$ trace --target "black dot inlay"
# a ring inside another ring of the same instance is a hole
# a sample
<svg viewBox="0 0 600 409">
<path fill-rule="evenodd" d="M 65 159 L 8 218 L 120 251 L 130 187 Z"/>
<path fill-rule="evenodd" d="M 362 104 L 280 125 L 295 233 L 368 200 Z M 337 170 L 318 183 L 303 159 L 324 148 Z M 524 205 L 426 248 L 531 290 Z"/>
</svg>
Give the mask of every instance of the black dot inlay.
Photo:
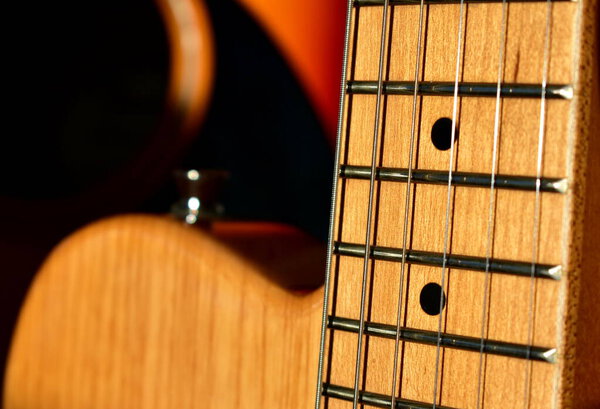
<svg viewBox="0 0 600 409">
<path fill-rule="evenodd" d="M 429 315 L 438 315 L 445 306 L 446 298 L 445 294 L 443 294 L 442 288 L 436 283 L 428 283 L 422 288 L 420 295 L 420 304 L 424 312 Z M 440 299 L 442 301 L 442 305 L 440 309 Z"/>
<path fill-rule="evenodd" d="M 445 151 L 451 148 L 452 128 L 452 120 L 449 118 L 440 118 L 433 124 L 431 132 L 431 139 L 434 146 L 439 150 Z M 455 142 L 458 138 L 458 129 L 455 133 Z"/>
</svg>

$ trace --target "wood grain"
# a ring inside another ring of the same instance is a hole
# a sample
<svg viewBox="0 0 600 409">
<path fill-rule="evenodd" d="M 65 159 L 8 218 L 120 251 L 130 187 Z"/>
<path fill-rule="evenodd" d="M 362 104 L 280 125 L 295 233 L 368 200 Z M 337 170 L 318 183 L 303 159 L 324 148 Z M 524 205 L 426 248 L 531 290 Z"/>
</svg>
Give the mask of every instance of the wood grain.
<svg viewBox="0 0 600 409">
<path fill-rule="evenodd" d="M 401 248 L 406 210 L 409 218 L 407 235 L 411 249 L 442 252 L 446 245 L 451 253 L 562 265 L 565 273 L 558 281 L 494 274 L 480 272 L 410 265 L 401 281 L 400 264 L 387 261 L 368 262 L 366 320 L 395 325 L 399 304 L 402 326 L 437 332 L 439 316 L 426 315 L 420 307 L 419 292 L 429 282 L 443 283 L 447 302 L 442 314 L 442 332 L 509 342 L 558 348 L 558 362 L 554 364 L 441 348 L 436 372 L 437 347 L 407 342 L 399 345 L 397 384 L 392 385 L 394 340 L 364 336 L 359 389 L 457 408 L 592 409 L 600 404 L 595 386 L 598 360 L 597 333 L 597 243 L 592 239 L 598 227 L 597 194 L 593 181 L 599 170 L 597 128 L 591 128 L 591 113 L 598 108 L 591 95 L 596 7 L 594 1 L 552 3 L 549 83 L 574 84 L 576 97 L 571 101 L 547 100 L 542 176 L 569 178 L 567 194 L 541 193 L 538 238 L 535 233 L 535 193 L 495 189 L 491 249 L 487 243 L 490 188 L 451 187 L 449 216 L 450 241 L 445 244 L 446 186 L 414 185 L 405 210 L 405 183 L 377 182 L 372 215 L 368 213 L 369 180 L 341 180 L 336 201 L 335 239 L 364 244 L 368 219 L 373 219 L 372 244 Z M 145 408 L 205 407 L 214 408 L 309 408 L 314 398 L 322 290 L 301 297 L 281 288 L 264 277 L 264 267 L 215 238 L 159 218 L 125 217 L 99 223 L 77 234 L 59 247 L 42 269 L 24 307 L 11 352 L 5 388 L 7 409 L 106 407 Z M 455 157 L 432 146 L 429 130 L 439 117 L 453 117 L 452 97 L 418 97 L 414 161 L 416 168 L 490 173 L 493 169 L 494 99 L 461 97 L 457 112 L 458 134 Z M 459 5 L 439 4 L 426 6 L 423 52 L 416 56 L 418 6 L 394 6 L 389 16 L 390 32 L 385 51 L 386 80 L 412 80 L 415 60 L 421 59 L 420 81 L 453 81 L 458 33 Z M 375 95 L 355 95 L 346 97 L 341 158 L 345 164 L 370 166 L 373 137 L 379 138 L 376 162 L 382 166 L 407 167 L 413 99 L 409 96 L 383 96 L 384 115 L 375 119 Z M 541 83 L 542 79 L 545 3 L 509 3 L 503 82 Z M 498 173 L 535 176 L 540 118 L 539 99 L 504 99 L 501 104 L 498 161 Z M 502 4 L 467 4 L 459 76 L 460 81 L 496 82 Z M 376 80 L 383 8 L 367 7 L 352 11 L 350 79 Z M 360 315 L 363 259 L 344 256 L 333 259 L 330 315 L 357 319 Z M 325 382 L 353 388 L 357 339 L 356 333 L 328 331 Z M 352 408 L 351 402 L 327 398 L 327 409 Z M 381 121 L 378 135 L 374 135 L 375 121 Z"/>
<path fill-rule="evenodd" d="M 448 303 L 442 314 L 442 332 L 480 338 L 482 331 L 487 339 L 559 348 L 558 364 L 549 364 L 442 348 L 436 375 L 436 346 L 400 343 L 398 382 L 392 386 L 394 340 L 365 337 L 362 355 L 360 389 L 429 403 L 433 402 L 436 381 L 436 403 L 457 408 L 572 408 L 573 370 L 579 363 L 573 359 L 575 311 L 570 306 L 577 303 L 579 281 L 589 283 L 598 267 L 588 260 L 581 270 L 582 243 L 578 235 L 584 223 L 596 224 L 596 210 L 589 211 L 583 220 L 586 164 L 590 119 L 591 52 L 594 48 L 593 19 L 596 14 L 594 2 L 552 3 L 551 15 L 548 83 L 575 85 L 576 98 L 571 101 L 547 100 L 544 133 L 542 177 L 568 177 L 570 190 L 565 194 L 540 193 L 539 233 L 535 233 L 536 193 L 495 189 L 494 196 L 491 257 L 564 266 L 561 281 L 538 280 L 492 273 L 486 286 L 485 273 L 413 265 L 408 267 L 400 290 L 401 264 L 370 260 L 365 315 L 367 320 L 396 326 L 399 301 L 402 326 L 437 332 L 438 317 L 425 314 L 419 304 L 420 290 L 429 282 L 443 283 Z M 414 166 L 419 169 L 492 173 L 495 98 L 462 97 L 457 110 L 458 137 L 455 157 L 434 147 L 429 136 L 434 122 L 441 117 L 453 118 L 452 97 L 418 97 Z M 408 167 L 413 97 L 409 96 L 383 96 L 384 118 L 375 118 L 376 95 L 347 95 L 345 107 L 346 124 L 341 150 L 342 164 L 370 166 L 375 120 L 383 123 L 378 139 L 377 166 Z M 341 180 L 338 197 L 337 240 L 364 244 L 368 219 L 373 218 L 372 244 L 402 248 L 406 184 L 376 182 L 374 214 L 368 215 L 369 180 Z M 543 79 L 546 3 L 509 3 L 508 8 L 502 81 L 540 84 Z M 501 101 L 497 173 L 536 176 L 540 110 L 540 99 L 505 99 Z M 467 4 L 463 25 L 459 82 L 497 82 L 502 16 L 502 4 Z M 491 189 L 452 186 L 450 194 L 449 253 L 485 257 L 488 251 L 487 236 Z M 419 81 L 454 81 L 460 5 L 427 5 Z M 447 186 L 415 185 L 411 192 L 408 236 L 411 249 L 444 252 Z M 416 58 L 419 6 L 395 6 L 389 16 L 390 35 L 386 42 L 384 80 L 413 81 Z M 376 81 L 383 12 L 381 7 L 354 9 L 348 79 Z M 334 259 L 331 314 L 359 319 L 363 259 L 339 256 Z M 326 372 L 326 382 L 353 388 L 357 335 L 333 330 L 328 348 L 331 363 Z M 328 408 L 351 408 L 351 403 L 329 398 Z M 585 354 L 598 357 L 597 347 L 588 339 Z M 591 397 L 582 408 L 600 404 L 600 399 Z M 587 244 L 587 253 L 597 252 L 597 244 Z M 576 381 L 588 386 L 594 381 L 580 378 Z"/>
<path fill-rule="evenodd" d="M 96 223 L 71 237 L 56 249 L 38 274 L 21 314 L 10 354 L 6 377 L 4 407 L 8 409 L 107 408 L 288 408 L 309 407 L 314 399 L 322 298 L 322 291 L 303 295 L 284 290 L 264 276 L 257 261 L 239 256 L 227 243 L 236 236 L 231 228 L 220 228 L 221 241 L 206 233 L 165 218 L 142 216 L 127 216 Z M 281 239 L 309 242 L 287 230 L 269 233 Z M 250 237 L 250 231 L 236 228 L 238 238 L 233 248 L 240 248 L 240 236 Z M 287 254 L 271 255 L 271 261 L 285 258 L 293 260 L 287 248 Z"/>
</svg>

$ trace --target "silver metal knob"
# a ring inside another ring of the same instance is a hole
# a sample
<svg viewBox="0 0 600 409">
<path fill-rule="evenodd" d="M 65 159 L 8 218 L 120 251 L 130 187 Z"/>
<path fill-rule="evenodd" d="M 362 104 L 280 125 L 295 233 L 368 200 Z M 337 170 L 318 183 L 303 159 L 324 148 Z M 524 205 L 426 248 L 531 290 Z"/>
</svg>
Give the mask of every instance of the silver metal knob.
<svg viewBox="0 0 600 409">
<path fill-rule="evenodd" d="M 190 169 L 188 170 L 178 170 L 174 172 L 176 184 L 180 194 L 181 199 L 174 204 L 171 209 L 171 213 L 177 218 L 191 225 L 197 224 L 209 226 L 210 222 L 223 217 L 224 209 L 219 199 L 224 183 L 229 176 L 228 172 L 214 169 L 202 170 Z"/>
</svg>

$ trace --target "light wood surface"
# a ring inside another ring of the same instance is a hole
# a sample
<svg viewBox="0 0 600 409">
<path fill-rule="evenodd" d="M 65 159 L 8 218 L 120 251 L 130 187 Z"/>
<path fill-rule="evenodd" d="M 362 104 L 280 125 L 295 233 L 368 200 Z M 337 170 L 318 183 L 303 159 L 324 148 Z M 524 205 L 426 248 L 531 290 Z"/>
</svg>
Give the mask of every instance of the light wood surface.
<svg viewBox="0 0 600 409">
<path fill-rule="evenodd" d="M 600 404 L 596 379 L 580 376 L 586 395 L 573 407 L 573 374 L 577 365 L 598 367 L 598 346 L 587 340 L 586 356 L 573 357 L 579 285 L 592 283 L 599 267 L 592 260 L 581 266 L 581 233 L 585 222 L 597 227 L 597 209 L 588 210 L 587 220 L 583 220 L 587 141 L 597 138 L 597 130 L 590 128 L 590 98 L 594 45 L 594 3 L 553 2 L 548 83 L 575 85 L 575 100 L 547 100 L 542 177 L 568 177 L 569 187 L 567 194 L 541 193 L 539 227 L 534 262 L 564 266 L 563 279 L 556 281 L 492 274 L 487 288 L 483 272 L 447 269 L 443 279 L 447 303 L 442 314 L 442 332 L 479 338 L 483 329 L 486 339 L 558 348 L 558 363 L 551 364 L 485 354 L 480 365 L 480 354 L 442 347 L 436 375 L 436 346 L 400 342 L 397 384 L 392 387 L 394 340 L 364 336 L 359 389 L 432 404 L 437 381 L 436 404 L 459 408 L 593 408 Z M 370 166 L 375 121 L 380 121 L 377 166 L 407 168 L 413 96 L 382 96 L 383 116 L 376 118 L 376 95 L 347 95 L 345 103 L 345 129 L 342 135 L 341 164 Z M 368 218 L 373 217 L 372 245 L 402 248 L 406 183 L 376 182 L 372 215 L 368 215 L 369 180 L 340 180 L 335 239 L 364 245 Z M 366 288 L 365 320 L 396 326 L 398 302 L 402 300 L 401 325 L 411 328 L 438 331 L 438 317 L 425 314 L 419 303 L 420 290 L 429 282 L 442 283 L 442 268 L 413 265 L 408 267 L 400 298 L 400 263 L 370 260 Z M 502 82 L 541 84 L 543 79 L 546 3 L 509 3 Z M 540 99 L 502 99 L 497 173 L 535 177 L 540 119 Z M 459 81 L 496 83 L 501 35 L 502 4 L 466 4 Z M 535 193 L 495 189 L 492 257 L 532 263 L 534 245 Z M 462 97 L 457 107 L 458 136 L 452 170 L 492 174 L 495 98 Z M 486 257 L 490 188 L 455 187 L 451 189 L 448 252 L 452 254 Z M 460 5 L 430 5 L 425 9 L 424 43 L 419 81 L 454 81 Z M 408 240 L 411 249 L 443 253 L 447 186 L 418 184 L 411 191 Z M 384 80 L 414 81 L 419 6 L 395 6 L 388 16 L 391 33 L 386 41 Z M 383 13 L 383 7 L 367 7 L 353 10 L 348 80 L 377 80 Z M 414 168 L 449 171 L 450 151 L 438 151 L 430 141 L 431 127 L 438 118 L 453 116 L 453 97 L 419 96 Z M 334 257 L 330 314 L 359 320 L 363 258 Z M 357 334 L 334 331 L 328 341 L 325 382 L 353 388 L 358 340 Z M 591 317 L 599 313 L 588 298 L 586 314 L 579 317 L 580 327 L 598 327 Z M 328 398 L 328 408 L 351 408 L 353 403 Z M 594 259 L 599 245 L 587 241 L 588 260 Z M 583 330 L 584 338 L 594 330 Z M 484 299 L 487 304 L 483 320 Z M 483 380 L 479 382 L 481 364 Z"/>
<path fill-rule="evenodd" d="M 4 407 L 8 409 L 155 408 L 287 408 L 310 407 L 314 397 L 322 299 L 322 292 L 300 295 L 283 289 L 263 276 L 258 260 L 240 256 L 231 248 L 240 249 L 241 237 L 274 236 L 299 249 L 300 259 L 291 255 L 289 245 L 285 253 L 270 254 L 269 260 L 306 265 L 306 251 L 316 247 L 304 236 L 289 230 L 271 231 L 221 226 L 215 238 L 202 231 L 162 217 L 128 216 L 104 221 L 86 228 L 62 243 L 45 263 L 28 295 L 15 335 L 6 374 Z"/>
<path fill-rule="evenodd" d="M 5 387 L 7 409 L 106 407 L 147 408 L 311 408 L 315 393 L 322 290 L 299 297 L 265 278 L 265 266 L 206 233 L 158 218 L 126 217 L 98 223 L 70 238 L 56 250 L 40 272 L 22 312 L 12 348 Z M 538 241 L 534 243 L 535 193 L 495 189 L 492 257 L 528 262 L 546 263 L 564 266 L 561 280 L 546 280 L 492 273 L 487 287 L 483 272 L 448 269 L 443 279 L 447 302 L 442 314 L 442 332 L 461 335 L 489 339 L 558 349 L 556 364 L 474 353 L 445 347 L 440 350 L 440 369 L 436 375 L 436 346 L 400 342 L 398 382 L 392 386 L 394 340 L 365 336 L 359 385 L 362 390 L 431 403 L 437 381 L 436 404 L 457 408 L 592 409 L 598 407 L 597 369 L 600 356 L 595 338 L 600 303 L 595 302 L 598 245 L 593 238 L 598 228 L 598 194 L 591 178 L 598 174 L 598 132 L 590 120 L 598 105 L 591 98 L 595 40 L 595 2 L 553 2 L 548 83 L 574 84 L 574 100 L 547 100 L 542 176 L 569 178 L 567 193 L 541 193 Z M 400 301 L 402 326 L 437 332 L 438 317 L 424 314 L 418 300 L 423 285 L 442 281 L 441 268 L 410 265 L 399 298 L 400 264 L 377 260 L 368 266 L 366 320 L 395 326 Z M 509 3 L 503 82 L 542 83 L 545 3 Z M 503 99 L 497 173 L 535 177 L 540 118 L 539 99 Z M 500 39 L 501 4 L 467 4 L 460 81 L 496 82 Z M 491 173 L 495 99 L 464 97 L 458 106 L 459 137 L 452 166 L 455 171 Z M 459 5 L 439 4 L 427 6 L 420 81 L 454 81 Z M 452 187 L 449 253 L 485 257 L 490 188 Z M 413 186 L 408 236 L 411 249 L 443 252 L 447 187 L 421 184 Z M 386 47 L 386 80 L 412 80 L 416 51 L 418 6 L 395 6 L 389 17 L 391 32 Z M 367 7 L 353 12 L 349 79 L 376 80 L 383 8 Z M 341 160 L 345 164 L 370 166 L 376 95 L 347 96 Z M 385 97 L 377 162 L 380 166 L 407 167 L 412 96 Z M 398 248 L 402 246 L 405 183 L 381 182 L 375 188 L 373 244 Z M 439 117 L 452 117 L 452 97 L 421 97 L 418 102 L 415 166 L 420 169 L 449 170 L 450 152 L 434 149 L 429 137 L 432 125 Z M 369 180 L 342 180 L 337 198 L 336 240 L 365 243 Z M 334 257 L 330 315 L 356 319 L 360 316 L 362 258 Z M 352 388 L 358 337 L 353 332 L 328 332 L 325 382 Z M 328 398 L 327 409 L 350 408 L 353 403 Z"/>
</svg>

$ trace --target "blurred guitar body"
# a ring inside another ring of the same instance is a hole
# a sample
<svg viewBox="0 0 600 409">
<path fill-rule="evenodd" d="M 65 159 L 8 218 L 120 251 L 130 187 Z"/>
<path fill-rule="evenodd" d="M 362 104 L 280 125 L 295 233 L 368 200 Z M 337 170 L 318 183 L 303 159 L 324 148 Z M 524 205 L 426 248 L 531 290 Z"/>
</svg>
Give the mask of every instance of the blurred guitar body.
<svg viewBox="0 0 600 409">
<path fill-rule="evenodd" d="M 206 8 L 200 3 L 192 1 L 130 0 L 120 3 L 66 1 L 59 4 L 39 4 L 35 6 L 17 2 L 7 5 L 6 13 L 12 17 L 6 26 L 19 34 L 4 38 L 7 64 L 5 95 L 9 103 L 4 106 L 6 132 L 2 136 L 0 155 L 0 256 L 4 261 L 0 274 L 0 365 L 4 364 L 13 327 L 26 290 L 35 272 L 49 252 L 60 240 L 80 226 L 107 214 L 137 208 L 169 179 L 171 171 L 195 137 L 199 126 L 206 114 L 214 80 L 214 50 L 212 30 Z"/>
<path fill-rule="evenodd" d="M 21 313 L 6 372 L 4 407 L 8 409 L 79 408 L 281 408 L 310 407 L 315 386 L 317 342 L 321 321 L 322 291 L 299 295 L 283 288 L 272 279 L 296 277 L 306 280 L 312 271 L 312 286 L 319 282 L 323 264 L 322 246 L 293 229 L 275 226 L 217 223 L 210 234 L 163 217 L 124 216 L 103 221 L 86 228 L 72 236 L 55 249 L 38 274 Z"/>
<path fill-rule="evenodd" d="M 121 216 L 96 223 L 67 238 L 47 259 L 28 294 L 13 340 L 4 388 L 6 409 L 134 408 L 310 408 L 317 394 L 321 406 L 332 409 L 358 407 L 494 409 L 594 409 L 600 401 L 596 386 L 598 325 L 592 322 L 599 312 L 594 296 L 600 289 L 595 273 L 600 263 L 594 237 L 600 225 L 598 188 L 600 140 L 597 136 L 598 89 L 596 72 L 595 2 L 510 3 L 511 17 L 503 20 L 505 2 L 468 4 L 470 23 L 462 25 L 458 3 L 427 4 L 427 58 L 421 58 L 417 47 L 419 4 L 395 1 L 388 16 L 381 0 L 350 1 L 347 49 L 350 61 L 343 78 L 350 82 L 344 94 L 329 259 L 331 264 L 326 287 L 307 293 L 289 289 L 317 285 L 321 246 L 296 230 L 270 225 L 215 223 L 209 231 L 193 228 L 160 216 Z M 471 84 L 461 88 L 460 137 L 450 143 L 461 144 L 458 160 L 429 137 L 437 120 L 456 116 L 456 97 L 446 88 L 453 78 Z M 399 155 L 409 151 L 411 106 L 419 107 L 418 172 L 413 180 L 409 157 Z M 544 24 L 531 24 L 532 15 L 557 33 L 548 52 L 557 62 L 542 64 L 535 45 L 544 44 Z M 547 140 L 543 170 L 531 158 L 538 148 L 538 125 L 546 120 Z M 422 289 L 440 281 L 439 310 L 430 310 Z M 412 90 L 400 80 L 411 79 L 414 59 L 426 65 L 417 78 L 427 86 Z M 464 65 L 455 62 L 456 32 L 465 29 Z M 501 150 L 492 147 L 495 112 L 503 130 Z M 497 64 L 499 39 L 510 45 L 499 70 Z M 547 94 L 549 116 L 543 120 L 535 116 Z M 410 253 L 400 250 L 402 233 L 410 235 Z M 386 101 L 387 117 L 378 116 L 380 99 Z M 399 263 L 410 265 L 409 275 L 401 276 Z M 444 225 L 454 239 L 444 246 Z M 268 9 L 255 9 L 258 18 L 268 18 Z M 286 25 L 278 22 L 269 28 L 274 33 Z M 506 109 L 494 112 L 494 98 Z M 401 222 L 411 216 L 410 233 Z M 394 358 L 405 359 L 398 373 Z M 507 91 L 495 82 L 514 84 Z M 306 84 L 316 79 L 305 73 Z M 554 68 L 544 75 L 541 66 Z M 442 173 L 449 160 L 451 172 Z"/>
<path fill-rule="evenodd" d="M 21 78 L 12 106 L 21 110 L 18 115 L 8 115 L 18 126 L 19 132 L 3 138 L 0 202 L 0 253 L 4 261 L 1 277 L 0 353 L 3 361 L 21 300 L 33 274 L 52 247 L 68 234 L 81 226 L 106 215 L 142 208 L 146 211 L 165 210 L 176 198 L 169 185 L 173 168 L 182 166 L 182 158 L 202 156 L 212 136 L 205 134 L 198 138 L 200 125 L 208 124 L 215 132 L 213 138 L 230 148 L 234 143 L 232 129 L 226 130 L 222 123 L 224 106 L 219 104 L 237 78 L 233 76 L 237 55 L 255 51 L 255 44 L 241 41 L 232 44 L 224 33 L 248 38 L 261 46 L 260 52 L 269 56 L 262 71 L 269 74 L 278 69 L 285 78 L 286 94 L 280 94 L 281 101 L 305 109 L 290 119 L 307 118 L 312 125 L 310 137 L 319 141 L 321 152 L 315 159 L 314 169 L 330 165 L 332 138 L 325 140 L 324 133 L 334 133 L 342 36 L 343 12 L 331 6 L 300 19 L 289 14 L 285 27 L 272 28 L 272 16 L 264 15 L 268 3 L 254 2 L 223 4 L 191 0 L 131 0 L 121 4 L 91 2 L 42 6 L 31 11 L 18 4 L 14 4 L 16 16 L 27 15 L 34 29 L 18 37 L 17 45 L 37 41 L 26 53 L 24 47 L 15 52 L 15 78 Z M 298 35 L 300 26 L 314 23 L 319 19 L 339 21 L 332 25 L 319 24 L 313 31 L 330 40 L 314 44 Z M 268 131 L 279 139 L 261 137 L 265 144 L 276 145 L 295 136 L 282 132 L 281 127 Z M 260 203 L 254 203 L 243 216 L 249 218 L 263 218 L 269 208 L 256 215 Z M 231 21 L 244 23 L 239 32 L 230 30 Z M 206 139 L 196 151 L 190 149 L 199 139 Z M 217 100 L 218 112 L 213 112 L 212 93 Z M 247 170 L 246 163 L 234 157 L 233 161 Z M 260 194 L 264 201 L 273 202 L 263 190 Z M 38 69 L 32 60 L 43 62 L 44 70 Z M 24 101 L 36 94 L 34 106 Z M 308 6 L 311 13 L 316 11 L 316 2 Z M 257 188 L 243 181 L 237 185 Z M 247 142 L 254 136 L 245 134 Z M 313 145 L 302 143 L 307 150 Z"/>
</svg>

